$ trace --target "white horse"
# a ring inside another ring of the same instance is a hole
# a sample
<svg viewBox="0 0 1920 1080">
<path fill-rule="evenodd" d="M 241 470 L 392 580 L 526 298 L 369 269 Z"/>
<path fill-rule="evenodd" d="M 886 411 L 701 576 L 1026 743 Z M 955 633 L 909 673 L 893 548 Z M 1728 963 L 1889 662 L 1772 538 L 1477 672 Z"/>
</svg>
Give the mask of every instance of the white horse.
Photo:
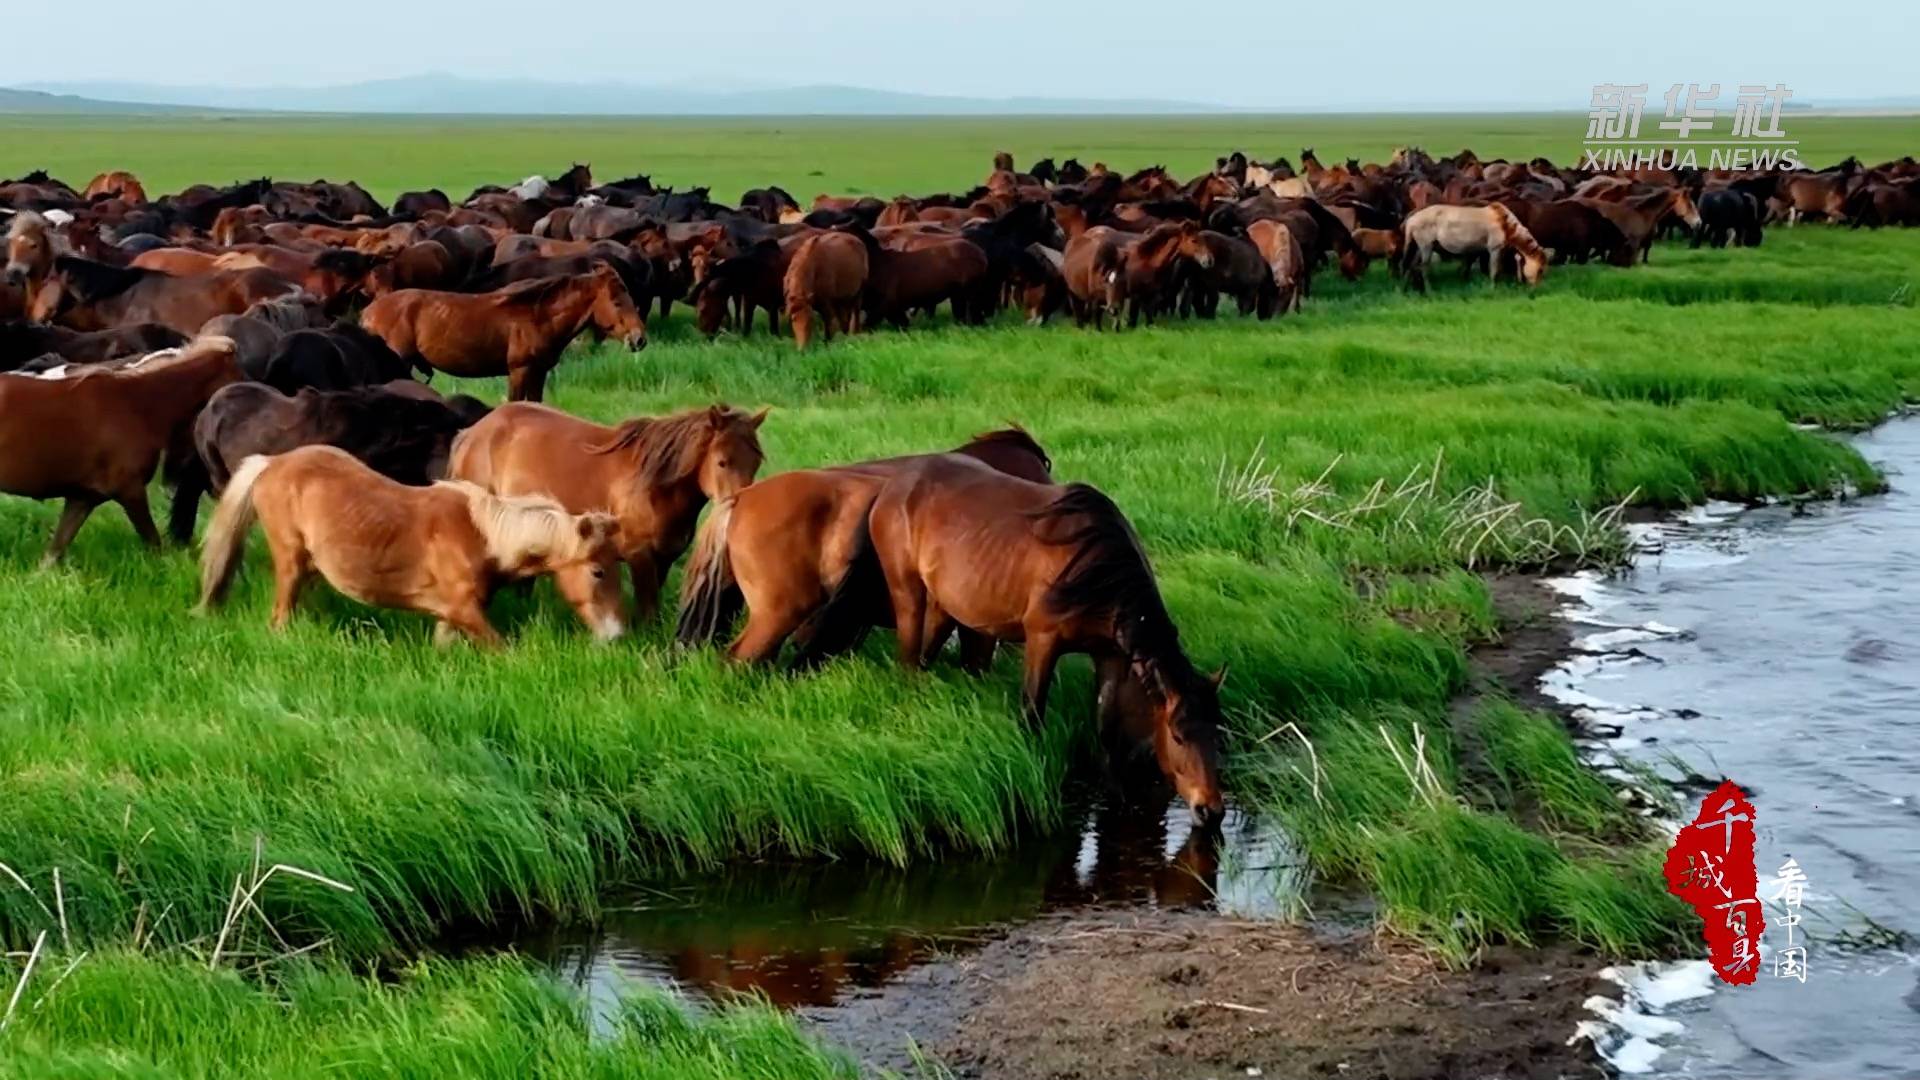
<svg viewBox="0 0 1920 1080">
<path fill-rule="evenodd" d="M 534 175 L 526 178 L 520 183 L 509 188 L 509 192 L 524 201 L 544 198 L 552 185 L 544 176 Z"/>
<path fill-rule="evenodd" d="M 1546 273 L 1548 256 L 1532 235 L 1506 207 L 1496 203 L 1482 207 L 1431 205 L 1415 212 L 1402 223 L 1403 265 L 1412 283 L 1424 290 L 1426 267 L 1441 254 L 1476 260 L 1482 253 L 1489 259 L 1489 277 L 1497 279 L 1502 256 L 1510 248 L 1520 256 L 1519 277 L 1529 286 L 1536 286 Z"/>
</svg>

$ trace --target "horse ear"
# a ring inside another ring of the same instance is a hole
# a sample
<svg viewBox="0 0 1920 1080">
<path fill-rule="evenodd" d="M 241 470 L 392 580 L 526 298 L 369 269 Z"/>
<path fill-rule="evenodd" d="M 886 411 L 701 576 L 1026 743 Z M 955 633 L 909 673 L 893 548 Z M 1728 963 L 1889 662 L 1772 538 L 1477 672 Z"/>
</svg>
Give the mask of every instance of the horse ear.
<svg viewBox="0 0 1920 1080">
<path fill-rule="evenodd" d="M 1223 663 L 1219 669 L 1208 677 L 1216 691 L 1222 687 L 1229 671 L 1229 664 Z"/>
<path fill-rule="evenodd" d="M 749 429 L 757 430 L 768 416 L 770 412 L 770 407 L 764 407 L 752 415 L 747 421 L 747 425 Z"/>
<path fill-rule="evenodd" d="M 718 430 L 726 425 L 729 410 L 726 405 L 720 404 L 714 404 L 708 411 L 709 425 Z"/>
</svg>

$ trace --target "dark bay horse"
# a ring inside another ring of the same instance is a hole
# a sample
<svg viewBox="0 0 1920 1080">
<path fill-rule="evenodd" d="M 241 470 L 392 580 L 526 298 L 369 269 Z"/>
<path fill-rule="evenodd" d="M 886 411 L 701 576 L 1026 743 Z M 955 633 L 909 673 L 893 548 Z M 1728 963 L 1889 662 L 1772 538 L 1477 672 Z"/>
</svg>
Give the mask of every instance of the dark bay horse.
<svg viewBox="0 0 1920 1080">
<path fill-rule="evenodd" d="M 127 370 L 88 372 L 73 378 L 50 380 L 7 375 L 0 382 L 0 491 L 36 499 L 64 498 L 65 506 L 42 565 L 58 561 L 92 511 L 103 501 L 118 502 L 142 541 L 154 547 L 161 542 L 148 505 L 148 486 L 164 454 L 185 451 L 193 419 L 213 393 L 239 378 L 231 340 L 205 337 L 174 356 Z"/>
<path fill-rule="evenodd" d="M 339 447 L 384 476 L 404 484 L 423 485 L 444 477 L 454 436 L 488 414 L 485 404 L 461 394 L 445 399 L 425 384 L 404 380 L 387 384 L 336 391 L 304 389 L 290 396 L 260 383 L 242 382 L 226 387 L 212 397 L 193 424 L 194 444 L 213 493 L 222 491 L 239 463 L 251 455 L 283 453 L 301 446 L 321 444 Z"/>
<path fill-rule="evenodd" d="M 907 456 L 783 473 L 761 480 L 718 504 L 702 529 L 682 585 L 678 638 L 683 645 L 709 644 L 730 630 L 743 605 L 749 620 L 727 653 L 735 661 L 766 662 L 775 659 L 790 636 L 798 640 L 801 666 L 855 646 L 870 627 L 890 625 L 891 613 L 877 565 L 865 540 L 867 512 L 882 483 L 898 469 L 921 458 Z M 1021 428 L 984 433 L 953 451 L 1037 483 L 1051 482 L 1051 462 L 1043 449 Z"/>
<path fill-rule="evenodd" d="M 1218 782 L 1219 684 L 1225 673 L 1210 678 L 1196 671 L 1183 650 L 1142 546 L 1130 523 L 1107 496 L 1087 484 L 1056 486 L 1015 478 L 964 456 L 942 454 L 903 466 L 884 482 L 869 511 L 869 536 L 887 581 L 902 663 L 917 670 L 930 660 L 929 643 L 943 640 L 955 625 L 990 639 L 1025 642 L 1023 709 L 1031 724 L 1042 720 L 1057 661 L 1068 653 L 1090 653 L 1098 663 L 1125 664 L 1145 686 L 1154 719 L 1153 746 L 1164 772 L 1202 825 L 1218 819 L 1223 805 Z"/>
<path fill-rule="evenodd" d="M 611 514 L 617 522 L 616 546 L 632 577 L 638 617 L 652 618 L 665 574 L 690 543 L 699 514 L 710 499 L 726 499 L 753 482 L 764 457 L 756 434 L 768 412 L 750 414 L 718 404 L 669 416 L 635 418 L 610 428 L 540 405 L 519 403 L 502 406 L 456 439 L 448 474 L 502 495 L 541 494 L 558 500 L 572 512 L 598 511 Z"/>
<path fill-rule="evenodd" d="M 535 279 L 491 292 L 471 295 L 427 290 L 400 290 L 379 298 L 362 311 L 361 323 L 404 360 L 461 377 L 507 376 L 509 400 L 541 400 L 546 379 L 569 343 L 590 326 L 638 351 L 646 345 L 646 327 L 617 271 L 601 263 L 591 274 Z"/>
</svg>

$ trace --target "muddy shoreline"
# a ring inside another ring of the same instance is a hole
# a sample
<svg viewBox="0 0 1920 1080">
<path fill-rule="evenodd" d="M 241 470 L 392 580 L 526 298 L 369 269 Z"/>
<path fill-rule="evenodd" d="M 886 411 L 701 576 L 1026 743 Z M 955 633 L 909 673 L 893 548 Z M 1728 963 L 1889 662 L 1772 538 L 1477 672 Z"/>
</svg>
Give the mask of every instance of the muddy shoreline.
<svg viewBox="0 0 1920 1080">
<path fill-rule="evenodd" d="M 1111 1077 L 1193 1080 L 1231 1076 L 1382 1078 L 1394 1080 L 1478 1080 L 1485 1077 L 1559 1078 L 1610 1075 L 1589 1042 L 1568 1043 L 1589 997 L 1611 988 L 1597 977 L 1601 958 L 1570 946 L 1489 949 L 1469 971 L 1449 971 L 1415 944 L 1327 920 L 1301 925 L 1233 919 L 1216 913 L 1132 906 L 1055 913 L 999 933 L 833 1006 L 799 1012 L 822 1038 L 855 1054 L 867 1067 L 913 1071 L 912 1046 L 959 1077 L 999 1080 L 1076 1080 Z M 1561 598 L 1537 576 L 1488 575 L 1501 637 L 1472 650 L 1473 685 L 1455 704 L 1456 722 L 1463 724 L 1482 695 L 1495 692 L 1570 720 L 1567 708 L 1539 691 L 1540 677 L 1575 652 L 1573 629 L 1557 614 Z"/>
</svg>

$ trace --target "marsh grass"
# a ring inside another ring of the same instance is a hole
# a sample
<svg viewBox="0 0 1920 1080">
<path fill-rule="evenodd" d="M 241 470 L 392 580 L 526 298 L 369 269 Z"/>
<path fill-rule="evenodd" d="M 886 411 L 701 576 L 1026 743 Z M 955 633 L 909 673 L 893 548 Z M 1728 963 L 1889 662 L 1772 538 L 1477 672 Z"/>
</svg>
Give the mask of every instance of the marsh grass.
<svg viewBox="0 0 1920 1080">
<path fill-rule="evenodd" d="M 598 1037 L 590 1038 L 583 1004 L 571 990 L 511 958 L 413 964 L 385 982 L 329 965 L 291 960 L 262 981 L 227 972 L 211 974 L 189 961 L 111 950 L 85 959 L 56 987 L 50 975 L 36 980 L 13 1028 L 0 1036 L 7 1077 L 23 1080 L 88 1077 L 197 1078 L 443 1077 L 560 1080 L 852 1080 L 862 1074 L 849 1058 L 818 1046 L 769 1005 L 743 1004 L 697 1013 L 659 991 L 635 987 Z"/>
</svg>

